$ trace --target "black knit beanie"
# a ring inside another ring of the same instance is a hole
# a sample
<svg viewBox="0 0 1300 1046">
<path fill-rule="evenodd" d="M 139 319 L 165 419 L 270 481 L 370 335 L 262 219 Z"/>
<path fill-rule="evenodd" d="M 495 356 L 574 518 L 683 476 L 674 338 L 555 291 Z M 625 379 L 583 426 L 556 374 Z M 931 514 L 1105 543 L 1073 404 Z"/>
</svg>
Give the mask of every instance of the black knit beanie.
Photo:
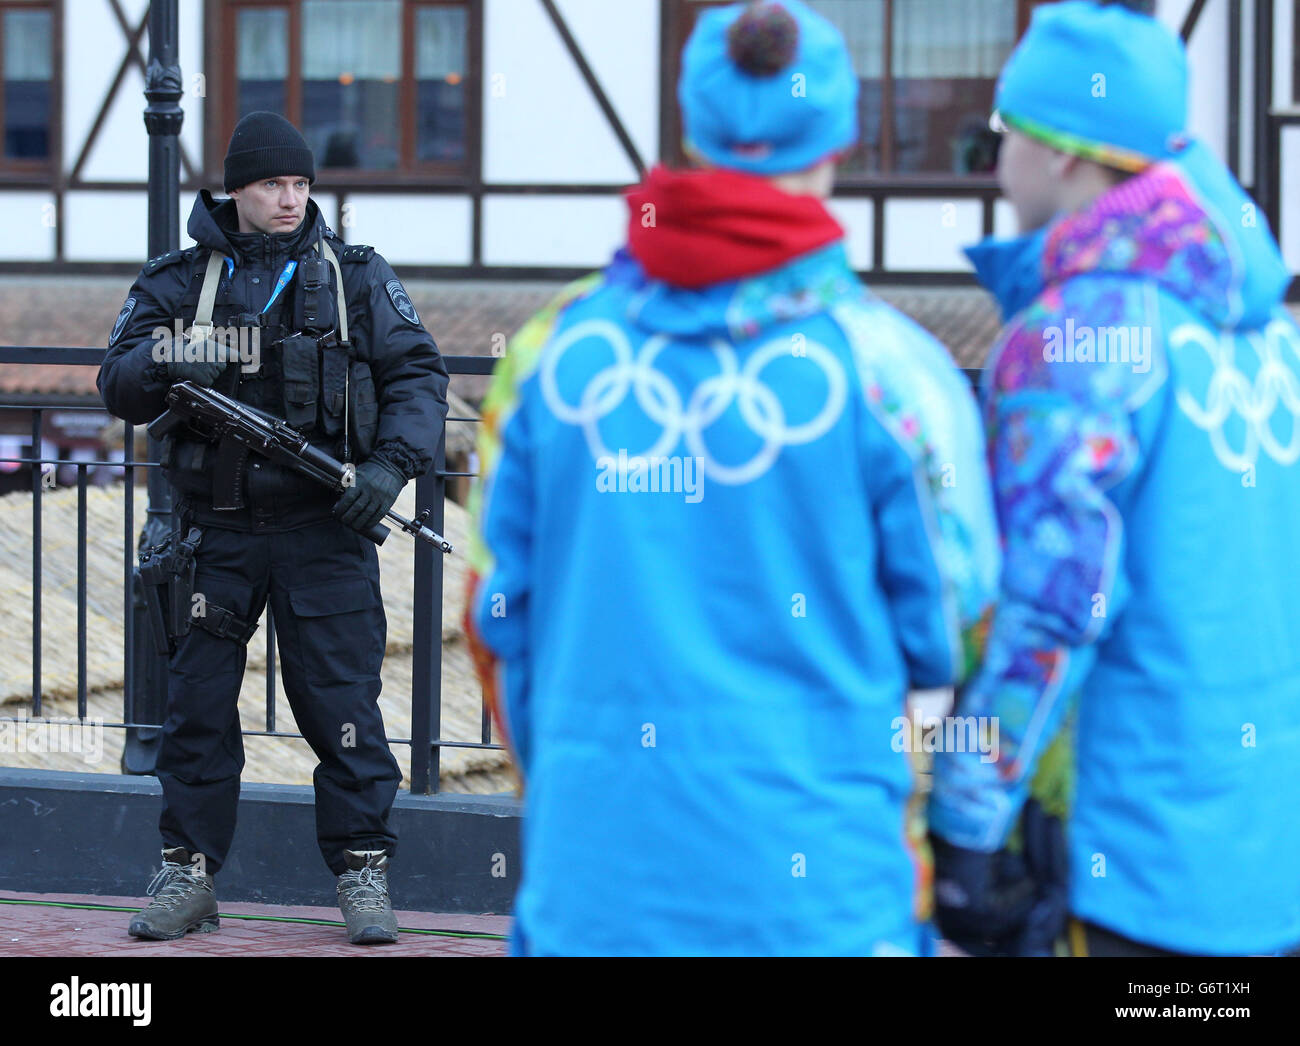
<svg viewBox="0 0 1300 1046">
<path fill-rule="evenodd" d="M 268 111 L 256 111 L 244 116 L 235 127 L 225 159 L 224 172 L 224 188 L 228 192 L 263 178 L 293 175 L 305 176 L 311 184 L 315 181 L 314 157 L 302 134 L 284 117 Z"/>
</svg>

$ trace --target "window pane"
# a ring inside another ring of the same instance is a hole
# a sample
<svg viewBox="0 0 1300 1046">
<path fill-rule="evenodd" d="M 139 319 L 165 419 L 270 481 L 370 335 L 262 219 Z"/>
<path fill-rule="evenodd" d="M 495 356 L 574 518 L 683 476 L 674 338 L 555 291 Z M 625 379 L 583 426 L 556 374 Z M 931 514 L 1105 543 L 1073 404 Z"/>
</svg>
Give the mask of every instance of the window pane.
<svg viewBox="0 0 1300 1046">
<path fill-rule="evenodd" d="M 401 70 L 401 0 L 304 0 L 302 7 L 302 131 L 321 166 L 381 170 L 396 169 L 399 160 L 398 93 Z"/>
<path fill-rule="evenodd" d="M 50 133 L 52 110 L 52 17 L 48 10 L 9 10 L 4 11 L 1 27 L 4 43 L 4 155 L 6 159 L 43 160 L 50 158 Z"/>
<path fill-rule="evenodd" d="M 416 153 L 418 161 L 463 165 L 466 157 L 466 15 L 464 7 L 419 7 L 416 14 Z"/>
<path fill-rule="evenodd" d="M 909 0 L 894 4 L 892 75 L 894 86 L 894 167 L 897 172 L 966 173 L 991 171 L 995 164 L 996 138 L 987 127 L 997 75 L 1016 42 L 1017 0 Z"/>
<path fill-rule="evenodd" d="M 282 8 L 253 8 L 239 10 L 237 25 L 237 56 L 236 65 L 238 118 L 254 111 L 265 110 L 286 115 L 288 63 L 288 11 Z"/>
<path fill-rule="evenodd" d="M 881 171 L 880 147 L 882 130 L 885 0 L 809 0 L 809 5 L 833 23 L 844 37 L 859 80 L 859 142 L 839 167 L 840 174 L 859 175 Z M 902 6 L 896 3 L 895 10 Z"/>
</svg>

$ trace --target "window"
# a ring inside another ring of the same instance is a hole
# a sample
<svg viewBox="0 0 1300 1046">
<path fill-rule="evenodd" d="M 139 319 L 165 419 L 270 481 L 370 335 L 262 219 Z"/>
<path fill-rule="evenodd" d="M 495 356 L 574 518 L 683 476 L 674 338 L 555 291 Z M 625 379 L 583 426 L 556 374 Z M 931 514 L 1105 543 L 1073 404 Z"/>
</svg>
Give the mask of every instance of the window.
<svg viewBox="0 0 1300 1046">
<path fill-rule="evenodd" d="M 997 137 L 987 128 L 997 76 L 1028 21 L 1034 0 L 805 0 L 842 31 L 860 83 L 859 142 L 840 166 L 840 178 L 849 181 L 883 177 L 989 175 L 996 166 Z M 680 69 L 680 54 L 701 9 L 715 5 L 709 0 L 675 0 L 675 49 L 665 70 L 665 158 L 674 163 L 683 163 L 675 88 Z"/>
<path fill-rule="evenodd" d="M 225 93 L 224 139 L 213 146 L 222 152 L 238 118 L 259 108 L 279 112 L 300 128 L 314 153 L 318 168 L 364 175 L 468 174 L 468 113 L 472 95 L 468 59 L 469 3 L 444 0 L 236 0 L 224 7 L 225 36 L 235 57 L 233 75 Z"/>
<path fill-rule="evenodd" d="M 0 3 L 0 118 L 3 129 L 3 152 L 0 156 L 0 171 L 41 171 L 48 168 L 54 153 L 54 37 L 52 4 Z"/>
</svg>

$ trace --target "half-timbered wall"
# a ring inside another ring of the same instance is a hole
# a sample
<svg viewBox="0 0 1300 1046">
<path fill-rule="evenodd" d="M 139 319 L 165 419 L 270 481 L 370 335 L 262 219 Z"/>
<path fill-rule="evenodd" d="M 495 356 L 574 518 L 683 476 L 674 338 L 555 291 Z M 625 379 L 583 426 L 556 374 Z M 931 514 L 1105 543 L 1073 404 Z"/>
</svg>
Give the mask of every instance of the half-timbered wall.
<svg viewBox="0 0 1300 1046">
<path fill-rule="evenodd" d="M 621 189 L 637 178 L 639 168 L 677 155 L 672 100 L 677 48 L 697 0 L 464 0 L 464 68 L 446 77 L 464 88 L 465 154 L 459 165 L 411 166 L 412 145 L 403 139 L 403 166 L 391 172 L 323 170 L 314 193 L 329 220 L 349 241 L 373 243 L 410 275 L 565 276 L 603 264 L 625 233 Z M 0 162 L 0 270 L 76 270 L 137 265 L 145 255 L 147 139 L 142 121 L 147 0 L 0 0 L 0 16 L 14 7 L 49 10 L 53 28 L 54 119 L 50 131 L 52 156 L 46 167 Z M 1159 0 L 1158 17 L 1187 37 L 1192 68 L 1191 125 L 1229 161 L 1274 223 L 1292 271 L 1300 272 L 1300 78 L 1297 69 L 1298 0 Z M 964 280 L 969 270 L 960 249 L 988 232 L 1011 232 L 1011 217 L 990 175 L 865 174 L 842 184 L 831 206 L 848 229 L 851 260 L 869 279 Z M 224 142 L 235 119 L 233 12 L 252 6 L 292 8 L 302 0 L 180 0 L 180 58 L 185 79 L 181 224 L 200 185 L 219 189 Z M 402 27 L 414 26 L 418 10 L 451 0 L 402 0 Z M 395 86 L 407 122 L 414 88 Z M 294 69 L 310 68 L 312 57 L 296 53 Z M 405 46 L 403 70 L 414 62 L 414 45 Z"/>
</svg>

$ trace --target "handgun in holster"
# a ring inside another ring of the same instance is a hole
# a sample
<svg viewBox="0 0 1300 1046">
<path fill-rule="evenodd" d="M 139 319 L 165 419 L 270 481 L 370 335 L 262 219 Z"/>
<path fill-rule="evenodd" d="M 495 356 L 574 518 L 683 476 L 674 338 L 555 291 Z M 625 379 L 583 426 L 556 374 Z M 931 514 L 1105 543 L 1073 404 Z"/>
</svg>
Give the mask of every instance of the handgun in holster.
<svg viewBox="0 0 1300 1046">
<path fill-rule="evenodd" d="M 174 651 L 176 643 L 190 631 L 191 621 L 190 608 L 194 589 L 196 566 L 194 555 L 202 536 L 198 527 L 190 527 L 184 539 L 174 532 L 164 543 L 141 550 L 139 557 L 139 566 L 145 600 L 156 651 L 159 655 L 170 656 Z"/>
</svg>

